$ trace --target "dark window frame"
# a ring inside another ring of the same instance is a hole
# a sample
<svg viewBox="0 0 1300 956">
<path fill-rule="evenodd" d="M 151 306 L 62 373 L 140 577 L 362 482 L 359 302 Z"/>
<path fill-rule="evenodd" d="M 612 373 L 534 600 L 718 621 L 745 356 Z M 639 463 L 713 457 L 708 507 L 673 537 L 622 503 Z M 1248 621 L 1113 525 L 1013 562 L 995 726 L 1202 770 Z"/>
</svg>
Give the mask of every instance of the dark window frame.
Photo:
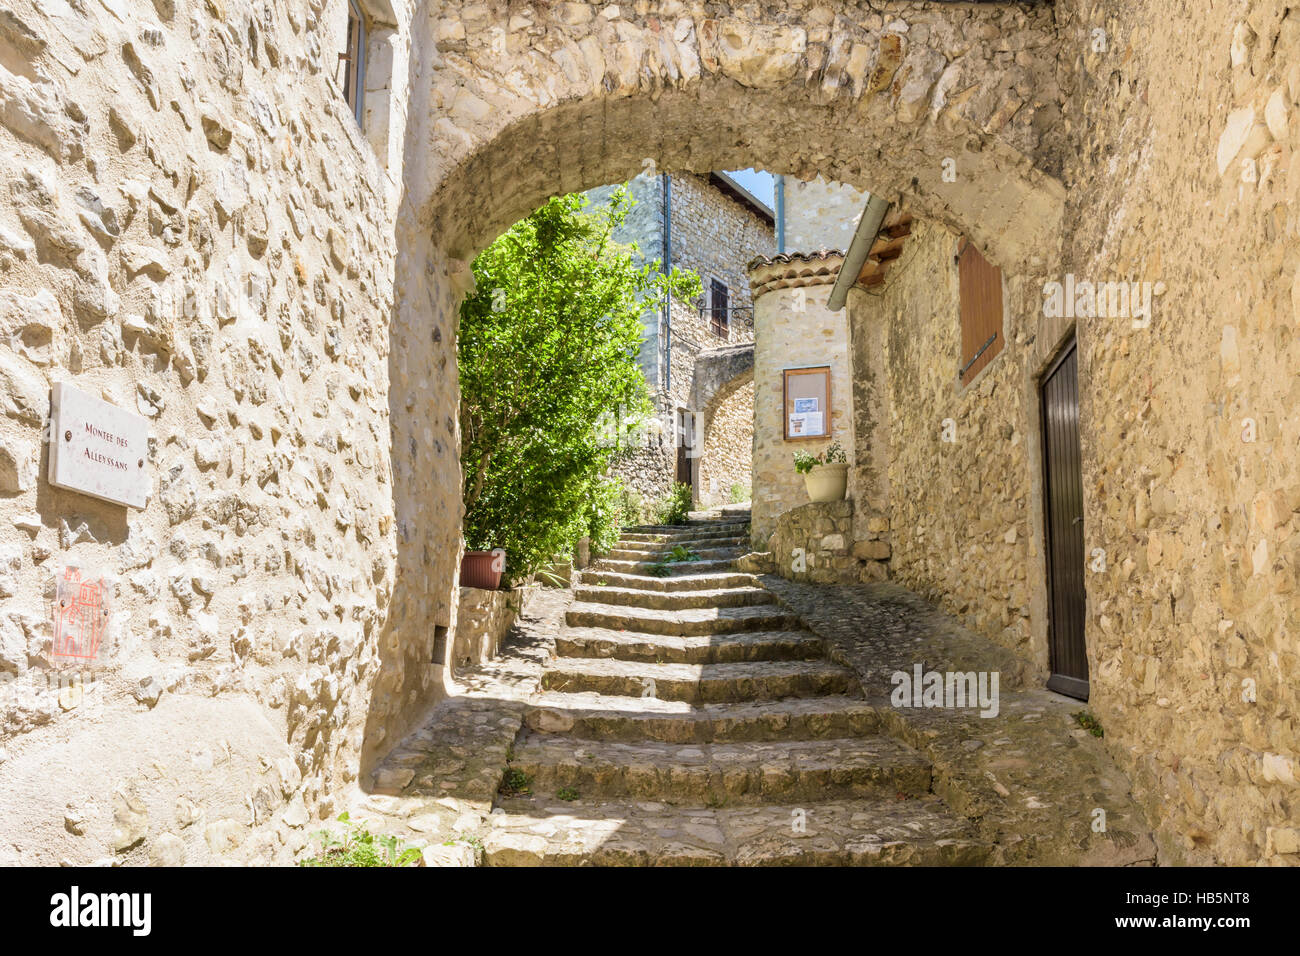
<svg viewBox="0 0 1300 956">
<path fill-rule="evenodd" d="M 715 335 L 726 340 L 729 336 L 730 290 L 726 283 L 717 278 L 710 278 L 709 303 L 710 325 Z"/>
<path fill-rule="evenodd" d="M 340 62 L 345 64 L 343 86 L 344 99 L 348 104 L 359 126 L 363 126 L 364 106 L 365 61 L 368 27 L 366 15 L 356 0 L 347 0 L 348 10 L 346 49 L 339 56 Z"/>
</svg>

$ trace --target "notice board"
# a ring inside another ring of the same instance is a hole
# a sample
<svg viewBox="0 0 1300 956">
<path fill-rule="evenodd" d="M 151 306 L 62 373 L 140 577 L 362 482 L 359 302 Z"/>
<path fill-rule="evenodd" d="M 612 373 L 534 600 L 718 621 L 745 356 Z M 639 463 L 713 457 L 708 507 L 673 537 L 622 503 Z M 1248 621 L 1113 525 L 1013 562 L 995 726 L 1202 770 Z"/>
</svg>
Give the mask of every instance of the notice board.
<svg viewBox="0 0 1300 956">
<path fill-rule="evenodd" d="M 784 386 L 784 440 L 824 439 L 830 437 L 830 367 L 823 366 L 783 370 Z"/>
</svg>

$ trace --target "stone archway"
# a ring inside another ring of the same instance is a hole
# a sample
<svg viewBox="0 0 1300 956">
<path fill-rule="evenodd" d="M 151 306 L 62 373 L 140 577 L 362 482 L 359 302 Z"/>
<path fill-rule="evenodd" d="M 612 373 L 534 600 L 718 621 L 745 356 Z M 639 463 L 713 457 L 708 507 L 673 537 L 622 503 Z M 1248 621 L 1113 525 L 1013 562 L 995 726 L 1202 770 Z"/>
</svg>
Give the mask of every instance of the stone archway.
<svg viewBox="0 0 1300 956">
<path fill-rule="evenodd" d="M 577 3 L 560 5 L 554 20 L 520 23 L 467 4 L 433 24 L 465 23 L 465 31 L 434 36 L 438 52 L 426 101 L 427 125 L 408 141 L 407 204 L 415 228 L 428 228 L 449 256 L 468 258 L 551 195 L 623 180 L 654 161 L 660 168 L 701 172 L 750 164 L 805 179 L 817 174 L 891 195 L 906 193 L 925 214 L 965 230 L 1003 261 L 1040 261 L 1056 243 L 1063 192 L 1051 175 L 1058 161 L 1039 133 L 1056 115 L 1055 44 L 1050 12 L 1003 7 L 915 9 L 892 21 L 848 3 L 813 11 L 793 7 L 774 17 L 706 17 L 613 14 Z M 1030 52 L 1038 72 L 1006 62 L 1012 49 Z"/>
<path fill-rule="evenodd" d="M 470 3 L 445 3 L 417 29 L 404 168 L 405 194 L 396 225 L 398 296 L 391 329 L 389 404 L 398 572 L 371 721 L 388 741 L 440 692 L 439 639 L 453 623 L 460 526 L 455 310 L 470 281 L 468 263 L 478 250 L 549 197 L 626 179 L 648 167 L 695 172 L 753 166 L 806 179 L 818 174 L 896 199 L 906 193 L 910 209 L 967 233 L 1003 262 L 1027 272 L 1044 272 L 1058 256 L 1064 191 L 1057 179 L 1058 153 L 1041 132 L 1055 126 L 1061 97 L 1053 78 L 1058 51 L 1050 9 L 1000 5 L 911 7 L 887 15 L 852 3 L 790 4 L 775 12 L 711 3 L 709 14 L 667 0 L 641 15 L 622 5 L 557 4 L 546 10 L 511 10 Z M 383 748 L 378 737 L 368 733 L 363 766 Z"/>
<path fill-rule="evenodd" d="M 697 452 L 692 464 L 694 485 L 697 489 L 703 486 L 703 471 L 709 464 L 707 458 L 713 427 L 719 412 L 738 391 L 753 381 L 755 344 L 749 342 L 741 344 L 710 349 L 700 352 L 696 358 L 690 394 L 690 405 L 695 414 L 698 439 Z M 752 428 L 752 412 L 750 418 Z"/>
</svg>

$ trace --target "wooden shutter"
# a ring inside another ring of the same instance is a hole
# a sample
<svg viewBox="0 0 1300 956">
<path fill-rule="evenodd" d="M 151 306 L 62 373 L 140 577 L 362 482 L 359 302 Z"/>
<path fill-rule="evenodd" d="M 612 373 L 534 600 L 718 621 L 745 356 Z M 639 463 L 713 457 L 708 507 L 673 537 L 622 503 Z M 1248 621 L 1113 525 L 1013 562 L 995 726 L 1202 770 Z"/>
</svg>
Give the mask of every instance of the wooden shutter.
<svg viewBox="0 0 1300 956">
<path fill-rule="evenodd" d="M 1003 349 L 1003 310 L 1001 270 L 987 261 L 973 244 L 966 242 L 958 257 L 961 335 L 961 384 L 968 384 Z"/>
<path fill-rule="evenodd" d="M 711 326 L 715 334 L 725 339 L 728 335 L 729 289 L 724 283 L 716 279 L 711 279 L 711 301 L 710 306 Z"/>
</svg>

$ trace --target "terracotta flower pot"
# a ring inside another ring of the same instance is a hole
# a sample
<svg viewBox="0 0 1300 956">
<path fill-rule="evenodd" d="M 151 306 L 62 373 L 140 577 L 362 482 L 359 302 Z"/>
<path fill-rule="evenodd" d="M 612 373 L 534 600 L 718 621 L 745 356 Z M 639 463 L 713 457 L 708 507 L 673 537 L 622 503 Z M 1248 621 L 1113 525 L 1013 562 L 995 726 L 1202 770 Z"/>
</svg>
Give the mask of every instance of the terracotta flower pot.
<svg viewBox="0 0 1300 956">
<path fill-rule="evenodd" d="M 460 574 L 460 586 L 494 590 L 499 588 L 505 564 L 503 551 L 485 551 L 467 550 L 462 559 Z"/>
<path fill-rule="evenodd" d="M 848 463 L 836 463 L 817 466 L 803 476 L 809 497 L 811 502 L 830 502 L 844 500 L 847 488 Z"/>
</svg>

